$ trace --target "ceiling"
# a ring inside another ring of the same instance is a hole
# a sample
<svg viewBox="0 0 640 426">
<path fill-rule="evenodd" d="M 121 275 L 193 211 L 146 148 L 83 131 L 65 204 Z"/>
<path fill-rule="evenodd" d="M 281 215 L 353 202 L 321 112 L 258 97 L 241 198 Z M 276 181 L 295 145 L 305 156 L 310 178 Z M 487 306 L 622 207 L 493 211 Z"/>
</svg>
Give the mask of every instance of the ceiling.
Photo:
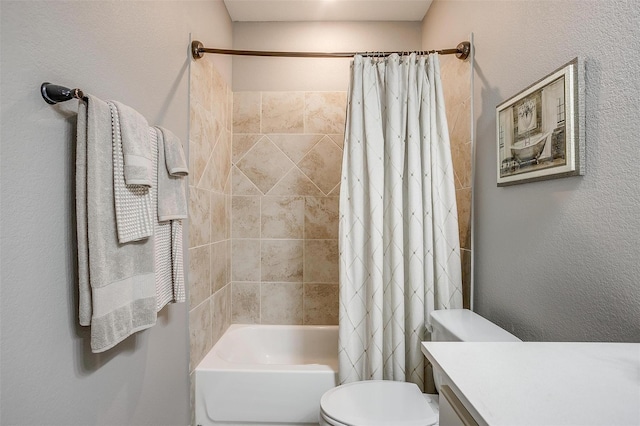
<svg viewBox="0 0 640 426">
<path fill-rule="evenodd" d="M 422 21 L 433 0 L 223 0 L 233 21 L 250 22 L 281 21 Z"/>
</svg>

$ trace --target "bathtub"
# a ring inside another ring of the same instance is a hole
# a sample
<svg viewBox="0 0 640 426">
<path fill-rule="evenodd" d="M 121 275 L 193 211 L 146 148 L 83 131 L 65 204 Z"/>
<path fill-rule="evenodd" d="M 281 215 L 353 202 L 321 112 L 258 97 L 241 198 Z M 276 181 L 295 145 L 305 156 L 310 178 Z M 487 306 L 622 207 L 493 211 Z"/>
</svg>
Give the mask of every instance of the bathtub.
<svg viewBox="0 0 640 426">
<path fill-rule="evenodd" d="M 319 402 L 323 393 L 337 385 L 338 362 L 337 358 L 338 326 L 240 325 L 235 324 L 229 328 L 195 369 L 195 415 L 196 425 L 299 425 L 318 424 Z"/>
</svg>

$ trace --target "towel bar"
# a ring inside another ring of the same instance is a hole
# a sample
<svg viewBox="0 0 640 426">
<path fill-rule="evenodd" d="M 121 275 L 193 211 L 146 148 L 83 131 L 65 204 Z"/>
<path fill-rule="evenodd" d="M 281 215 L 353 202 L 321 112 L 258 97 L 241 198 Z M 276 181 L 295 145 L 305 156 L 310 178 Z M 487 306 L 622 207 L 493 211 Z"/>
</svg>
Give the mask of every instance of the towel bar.
<svg viewBox="0 0 640 426">
<path fill-rule="evenodd" d="M 63 86 L 53 84 L 48 82 L 44 82 L 41 86 L 41 94 L 43 98 L 47 103 L 52 105 L 60 102 L 64 102 L 73 99 L 83 99 L 84 95 L 83 91 L 77 88 L 73 89 L 68 88 Z"/>
</svg>

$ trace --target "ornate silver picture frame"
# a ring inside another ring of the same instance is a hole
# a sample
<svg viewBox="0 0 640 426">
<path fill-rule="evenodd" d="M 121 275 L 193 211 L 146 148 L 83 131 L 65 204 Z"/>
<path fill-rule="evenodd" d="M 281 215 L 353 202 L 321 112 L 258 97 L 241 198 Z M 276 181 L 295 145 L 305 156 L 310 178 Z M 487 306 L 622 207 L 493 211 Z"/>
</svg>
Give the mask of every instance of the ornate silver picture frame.
<svg viewBox="0 0 640 426">
<path fill-rule="evenodd" d="M 584 62 L 576 58 L 496 107 L 497 157 L 497 186 L 504 186 L 534 181 L 585 174 L 584 120 Z"/>
</svg>

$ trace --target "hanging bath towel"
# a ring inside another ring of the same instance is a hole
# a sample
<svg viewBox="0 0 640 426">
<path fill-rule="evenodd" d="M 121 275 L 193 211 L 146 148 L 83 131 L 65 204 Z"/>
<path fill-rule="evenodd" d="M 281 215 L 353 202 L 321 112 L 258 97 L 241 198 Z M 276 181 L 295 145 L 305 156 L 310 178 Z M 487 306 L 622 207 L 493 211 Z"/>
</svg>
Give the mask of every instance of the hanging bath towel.
<svg viewBox="0 0 640 426">
<path fill-rule="evenodd" d="M 156 306 L 154 260 L 154 237 L 120 245 L 116 228 L 112 152 L 112 125 L 110 108 L 107 103 L 93 96 L 88 96 L 88 101 L 80 101 L 78 113 L 76 172 L 76 196 L 80 313 L 80 325 L 91 326 L 91 347 L 93 352 L 104 352 L 135 332 L 151 327 L 156 323 Z"/>
<path fill-rule="evenodd" d="M 155 254 L 156 278 L 157 310 L 161 310 L 167 303 L 179 303 L 185 301 L 185 287 L 183 267 L 182 226 L 181 218 L 187 218 L 186 183 L 187 169 L 183 153 L 175 153 L 175 157 L 181 157 L 182 161 L 169 160 L 166 156 L 167 139 L 175 138 L 175 141 L 168 140 L 168 144 L 174 144 L 176 140 L 181 152 L 180 140 L 164 128 L 149 128 L 153 151 L 157 153 L 157 159 L 154 171 L 154 179 L 158 183 L 152 190 L 154 202 L 157 207 L 157 213 L 155 227 Z M 179 176 L 172 176 L 169 170 L 173 170 Z"/>
</svg>

